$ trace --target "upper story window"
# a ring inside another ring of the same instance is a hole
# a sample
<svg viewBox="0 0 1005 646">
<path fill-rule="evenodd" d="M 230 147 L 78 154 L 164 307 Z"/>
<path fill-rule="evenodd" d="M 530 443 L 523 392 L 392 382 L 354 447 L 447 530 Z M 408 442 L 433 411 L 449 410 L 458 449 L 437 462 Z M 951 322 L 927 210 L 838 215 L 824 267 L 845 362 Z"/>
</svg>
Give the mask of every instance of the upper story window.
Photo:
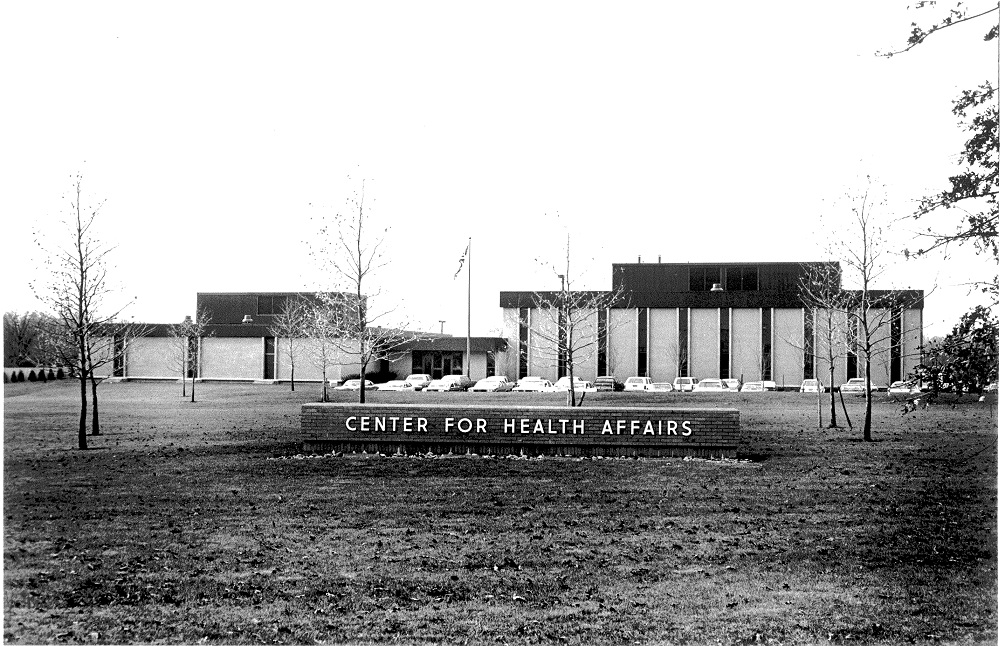
<svg viewBox="0 0 1005 646">
<path fill-rule="evenodd" d="M 286 296 L 282 295 L 259 295 L 257 298 L 258 302 L 257 307 L 257 315 L 277 315 L 282 313 L 286 300 Z"/>
<path fill-rule="evenodd" d="M 758 274 L 756 266 L 731 266 L 726 268 L 726 282 L 725 287 L 726 291 L 756 291 L 758 288 Z"/>
<path fill-rule="evenodd" d="M 689 269 L 689 285 L 690 291 L 710 291 L 715 283 L 722 283 L 721 279 L 722 267 L 709 265 L 692 265 Z"/>
</svg>

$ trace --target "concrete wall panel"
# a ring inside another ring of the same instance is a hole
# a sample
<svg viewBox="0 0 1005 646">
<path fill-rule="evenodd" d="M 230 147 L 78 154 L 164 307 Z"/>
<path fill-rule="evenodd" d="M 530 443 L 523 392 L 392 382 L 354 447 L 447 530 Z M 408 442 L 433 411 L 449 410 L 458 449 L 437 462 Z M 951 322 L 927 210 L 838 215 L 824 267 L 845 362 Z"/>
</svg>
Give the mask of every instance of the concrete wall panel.
<svg viewBox="0 0 1005 646">
<path fill-rule="evenodd" d="M 650 376 L 657 382 L 671 382 L 678 374 L 678 310 L 674 308 L 654 308 L 650 310 L 649 329 L 649 354 Z"/>
<path fill-rule="evenodd" d="M 732 309 L 732 318 L 730 331 L 731 339 L 731 376 L 737 379 L 741 378 L 745 381 L 756 381 L 761 379 L 761 310 L 754 308 Z"/>
<path fill-rule="evenodd" d="M 804 343 L 804 315 L 802 309 L 789 308 L 785 309 L 777 308 L 774 311 L 772 350 L 773 356 L 773 365 L 772 376 L 778 387 L 797 387 L 801 384 L 803 377 Z"/>
<path fill-rule="evenodd" d="M 628 377 L 635 376 L 637 372 L 637 309 L 610 309 L 609 314 L 608 339 L 608 374 L 613 375 L 623 381 Z"/>
<path fill-rule="evenodd" d="M 691 375 L 697 379 L 718 378 L 719 374 L 719 310 L 711 308 L 699 309 L 691 309 L 690 330 L 690 367 Z"/>
<path fill-rule="evenodd" d="M 222 379 L 262 379 L 264 372 L 264 342 L 262 338 L 225 338 L 209 337 L 202 339 L 199 376 L 203 378 Z"/>
</svg>

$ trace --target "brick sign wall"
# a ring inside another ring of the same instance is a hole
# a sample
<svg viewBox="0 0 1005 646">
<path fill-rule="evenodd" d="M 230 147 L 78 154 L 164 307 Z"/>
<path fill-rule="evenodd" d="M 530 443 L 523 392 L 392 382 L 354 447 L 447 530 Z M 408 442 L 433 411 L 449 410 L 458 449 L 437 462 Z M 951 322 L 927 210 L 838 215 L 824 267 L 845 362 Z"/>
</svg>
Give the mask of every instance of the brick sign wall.
<svg viewBox="0 0 1005 646">
<path fill-rule="evenodd" d="M 739 412 L 734 409 L 717 409 L 654 407 L 641 408 L 631 407 L 573 408 L 518 406 L 397 405 L 393 404 L 306 404 L 302 406 L 301 422 L 305 450 L 318 452 L 364 450 L 370 452 L 407 452 L 505 454 L 670 456 L 735 457 L 739 441 Z"/>
</svg>

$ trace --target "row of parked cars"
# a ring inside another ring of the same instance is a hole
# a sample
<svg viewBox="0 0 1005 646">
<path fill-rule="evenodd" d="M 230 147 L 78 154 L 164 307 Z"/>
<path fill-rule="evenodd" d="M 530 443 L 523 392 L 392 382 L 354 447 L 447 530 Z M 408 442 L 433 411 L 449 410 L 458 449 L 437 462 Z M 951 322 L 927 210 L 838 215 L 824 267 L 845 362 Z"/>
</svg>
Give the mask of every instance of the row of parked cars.
<svg viewBox="0 0 1005 646">
<path fill-rule="evenodd" d="M 612 376 L 600 376 L 592 383 L 576 376 L 573 381 L 568 377 L 563 377 L 554 382 L 541 377 L 527 376 L 514 383 L 505 376 L 490 376 L 475 382 L 465 375 L 450 375 L 434 380 L 429 374 L 413 374 L 402 380 L 393 380 L 378 386 L 367 379 L 362 387 L 366 390 L 447 392 L 454 391 L 494 392 L 567 392 L 573 385 L 576 392 L 632 391 L 651 392 L 761 392 L 777 390 L 775 381 L 750 381 L 742 383 L 735 379 L 721 379 L 711 378 L 699 380 L 692 377 L 677 377 L 671 382 L 656 382 L 650 377 L 629 377 L 623 382 Z M 916 394 L 922 392 L 916 383 L 896 380 L 889 388 L 890 394 Z M 839 387 L 842 392 L 855 393 L 865 393 L 866 379 L 853 377 Z M 818 379 L 805 379 L 798 390 L 804 393 L 825 392 L 825 388 Z M 336 386 L 336 390 L 359 391 L 361 379 L 347 379 L 343 384 Z M 870 384 L 870 391 L 879 390 L 875 384 Z"/>
</svg>

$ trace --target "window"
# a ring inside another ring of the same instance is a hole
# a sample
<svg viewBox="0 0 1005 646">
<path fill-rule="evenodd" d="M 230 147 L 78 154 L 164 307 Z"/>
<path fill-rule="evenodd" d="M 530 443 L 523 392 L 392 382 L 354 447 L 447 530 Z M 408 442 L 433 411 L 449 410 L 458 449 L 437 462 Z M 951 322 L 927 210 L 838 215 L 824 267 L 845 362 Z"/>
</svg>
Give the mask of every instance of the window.
<svg viewBox="0 0 1005 646">
<path fill-rule="evenodd" d="M 772 380 L 772 312 L 771 308 L 762 308 L 761 312 L 762 344 L 761 364 L 762 380 L 768 381 Z"/>
<path fill-rule="evenodd" d="M 890 382 L 902 380 L 901 358 L 902 354 L 901 344 L 902 336 L 902 308 L 898 305 L 894 305 L 891 311 L 891 315 L 890 358 L 891 362 L 890 367 Z"/>
<path fill-rule="evenodd" d="M 565 303 L 559 305 L 557 318 L 558 336 L 558 344 L 557 351 L 558 355 L 557 368 L 557 375 L 559 379 L 567 375 L 567 362 L 568 358 L 567 353 L 566 323 L 565 310 Z"/>
<path fill-rule="evenodd" d="M 722 379 L 730 378 L 730 312 L 729 308 L 719 308 L 720 330 L 719 367 L 719 377 Z"/>
<path fill-rule="evenodd" d="M 811 379 L 814 377 L 815 349 L 815 336 L 814 311 L 804 307 L 804 354 L 803 379 Z"/>
<path fill-rule="evenodd" d="M 496 376 L 496 361 L 495 352 L 489 350 L 486 354 L 486 376 Z"/>
<path fill-rule="evenodd" d="M 690 267 L 690 277 L 689 281 L 690 291 L 710 291 L 715 283 L 722 283 L 722 268 L 718 266 L 703 266 L 699 265 Z"/>
<path fill-rule="evenodd" d="M 521 378 L 528 376 L 529 351 L 529 308 L 519 308 L 519 356 L 518 377 Z"/>
<path fill-rule="evenodd" d="M 275 358 L 276 350 L 275 337 L 270 336 L 264 338 L 264 368 L 263 375 L 264 379 L 275 379 Z"/>
<path fill-rule="evenodd" d="M 637 349 L 638 353 L 637 374 L 644 376 L 648 376 L 648 309 L 640 307 L 637 311 Z"/>
<path fill-rule="evenodd" d="M 604 309 L 598 309 L 597 331 L 598 329 L 597 340 L 598 347 L 597 356 L 597 372 L 598 376 L 607 375 L 607 345 L 608 341 L 607 324 L 607 320 L 608 310 Z"/>
<path fill-rule="evenodd" d="M 685 307 L 678 309 L 678 372 L 680 376 L 689 376 L 689 310 Z"/>
<path fill-rule="evenodd" d="M 855 317 L 849 314 L 847 322 L 847 338 L 848 352 L 846 360 L 847 379 L 858 378 L 858 361 L 857 350 L 858 346 L 857 323 Z"/>
</svg>

